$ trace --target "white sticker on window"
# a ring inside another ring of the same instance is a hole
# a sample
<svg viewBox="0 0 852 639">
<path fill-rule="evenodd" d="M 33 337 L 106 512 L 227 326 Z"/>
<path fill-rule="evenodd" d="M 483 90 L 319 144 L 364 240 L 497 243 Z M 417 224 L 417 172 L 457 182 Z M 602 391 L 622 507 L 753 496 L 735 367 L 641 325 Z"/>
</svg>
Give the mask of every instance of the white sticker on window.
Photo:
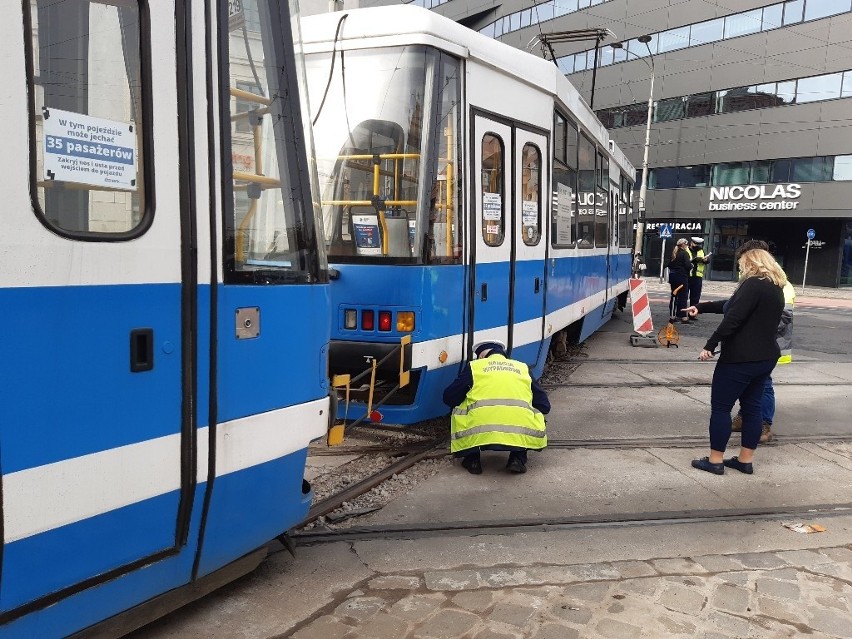
<svg viewBox="0 0 852 639">
<path fill-rule="evenodd" d="M 502 199 L 500 193 L 483 193 L 483 211 L 482 216 L 484 220 L 500 220 L 502 216 Z"/>
<path fill-rule="evenodd" d="M 136 191 L 137 163 L 136 131 L 134 123 L 109 120 L 53 108 L 44 108 L 43 112 L 44 120 L 44 179 L 96 186 L 103 186 Z"/>
<path fill-rule="evenodd" d="M 534 201 L 522 201 L 522 221 L 524 226 L 538 226 L 538 203 Z"/>
<path fill-rule="evenodd" d="M 486 232 L 487 234 L 491 234 L 498 235 L 500 232 L 500 226 L 498 225 L 487 225 L 486 228 Z"/>
<path fill-rule="evenodd" d="M 557 187 L 556 226 L 556 239 L 557 245 L 566 245 L 571 243 L 571 221 L 572 192 L 569 186 L 559 183 L 558 182 Z"/>
<path fill-rule="evenodd" d="M 381 255 L 382 251 L 378 217 L 369 215 L 352 215 L 352 221 L 357 253 L 359 255 Z"/>
</svg>

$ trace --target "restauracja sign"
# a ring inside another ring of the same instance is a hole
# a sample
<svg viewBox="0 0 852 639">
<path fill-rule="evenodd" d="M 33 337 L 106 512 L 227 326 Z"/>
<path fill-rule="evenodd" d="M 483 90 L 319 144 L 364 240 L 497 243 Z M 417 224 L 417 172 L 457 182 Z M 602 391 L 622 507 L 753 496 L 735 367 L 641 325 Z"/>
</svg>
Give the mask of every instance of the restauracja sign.
<svg viewBox="0 0 852 639">
<path fill-rule="evenodd" d="M 801 184 L 783 184 L 773 185 L 766 184 L 760 185 L 710 187 L 709 211 L 773 210 L 792 210 L 798 207 L 799 202 L 795 200 L 801 196 Z"/>
</svg>

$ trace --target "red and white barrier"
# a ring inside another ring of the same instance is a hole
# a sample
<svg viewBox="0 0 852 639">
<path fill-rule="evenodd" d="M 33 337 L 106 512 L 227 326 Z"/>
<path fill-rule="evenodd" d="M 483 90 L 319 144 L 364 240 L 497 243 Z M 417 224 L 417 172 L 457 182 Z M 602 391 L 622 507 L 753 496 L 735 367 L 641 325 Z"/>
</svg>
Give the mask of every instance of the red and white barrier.
<svg viewBox="0 0 852 639">
<path fill-rule="evenodd" d="M 646 282 L 642 279 L 630 279 L 629 282 L 634 331 L 640 335 L 647 336 L 653 332 L 653 326 L 649 300 L 646 288 Z"/>
</svg>

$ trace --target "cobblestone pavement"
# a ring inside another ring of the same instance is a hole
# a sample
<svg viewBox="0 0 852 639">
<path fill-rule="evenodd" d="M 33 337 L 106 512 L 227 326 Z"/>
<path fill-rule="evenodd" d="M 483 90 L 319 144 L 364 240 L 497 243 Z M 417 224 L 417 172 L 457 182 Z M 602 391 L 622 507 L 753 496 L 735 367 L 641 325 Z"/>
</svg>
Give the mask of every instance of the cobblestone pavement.
<svg viewBox="0 0 852 639">
<path fill-rule="evenodd" d="M 416 572 L 370 576 L 356 590 L 341 597 L 284 636 L 298 639 L 539 639 L 670 637 L 721 639 L 727 638 L 852 637 L 852 546 L 830 548 L 603 563 Z"/>
</svg>

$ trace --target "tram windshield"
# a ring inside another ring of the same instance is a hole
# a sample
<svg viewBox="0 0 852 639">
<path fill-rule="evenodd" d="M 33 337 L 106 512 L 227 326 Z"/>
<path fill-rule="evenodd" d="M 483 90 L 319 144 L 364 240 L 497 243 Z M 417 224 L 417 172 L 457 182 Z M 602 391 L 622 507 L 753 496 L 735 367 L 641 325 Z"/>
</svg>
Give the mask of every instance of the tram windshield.
<svg viewBox="0 0 852 639">
<path fill-rule="evenodd" d="M 456 161 L 460 152 L 460 61 L 431 47 L 417 45 L 308 55 L 306 60 L 313 119 L 325 237 L 330 261 L 370 263 L 455 263 L 460 259 L 459 180 Z"/>
<path fill-rule="evenodd" d="M 311 189 L 316 180 L 304 158 L 303 140 L 310 158 L 312 153 L 303 57 L 298 18 L 298 0 L 289 0 L 289 13 L 275 0 L 241 0 L 228 3 L 228 75 L 224 97 L 225 117 L 230 119 L 230 148 L 224 147 L 224 161 L 231 164 L 233 210 L 225 216 L 225 252 L 226 278 L 231 281 L 249 283 L 305 283 L 323 280 L 326 269 L 319 208 L 312 206 Z M 298 93 L 299 101 L 289 98 Z"/>
</svg>

